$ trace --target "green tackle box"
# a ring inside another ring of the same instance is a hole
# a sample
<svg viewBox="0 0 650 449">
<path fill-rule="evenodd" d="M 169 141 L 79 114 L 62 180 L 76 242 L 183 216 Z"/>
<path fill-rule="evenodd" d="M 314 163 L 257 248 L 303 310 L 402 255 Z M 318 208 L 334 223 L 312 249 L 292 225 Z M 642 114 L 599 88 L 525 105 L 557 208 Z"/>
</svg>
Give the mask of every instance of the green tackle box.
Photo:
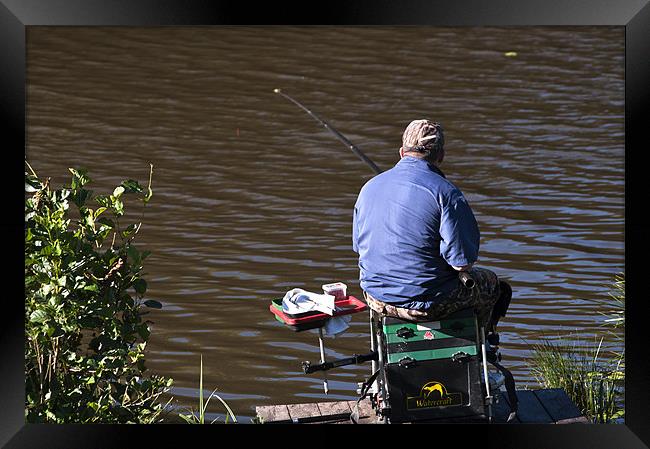
<svg viewBox="0 0 650 449">
<path fill-rule="evenodd" d="M 464 309 L 437 321 L 415 322 L 389 317 L 382 318 L 382 327 L 385 343 L 385 367 L 391 422 L 408 422 L 425 420 L 470 421 L 484 421 L 487 417 L 481 377 L 480 349 L 475 315 L 472 309 Z"/>
<path fill-rule="evenodd" d="M 474 314 L 470 308 L 455 313 L 439 321 L 421 322 L 412 322 L 390 317 L 383 318 L 383 330 L 387 347 L 387 363 L 396 363 L 406 357 L 421 361 L 445 358 L 449 358 L 457 352 L 464 352 L 470 355 L 477 355 L 477 332 Z"/>
</svg>

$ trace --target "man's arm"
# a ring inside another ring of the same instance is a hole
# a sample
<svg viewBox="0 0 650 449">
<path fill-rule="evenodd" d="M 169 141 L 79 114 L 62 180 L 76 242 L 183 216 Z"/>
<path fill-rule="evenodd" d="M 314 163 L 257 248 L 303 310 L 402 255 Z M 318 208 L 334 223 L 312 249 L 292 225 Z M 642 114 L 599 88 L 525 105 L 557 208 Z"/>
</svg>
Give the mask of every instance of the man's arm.
<svg viewBox="0 0 650 449">
<path fill-rule="evenodd" d="M 473 264 L 467 264 L 469 265 L 460 266 L 462 267 L 457 267 L 452 265 L 452 268 L 458 271 L 468 271 L 472 268 Z"/>
<path fill-rule="evenodd" d="M 442 256 L 448 264 L 458 271 L 468 271 L 476 261 L 478 257 L 480 235 L 477 222 L 471 209 L 460 191 L 455 191 L 449 199 L 447 204 L 441 204 L 440 236 L 442 240 L 440 247 Z"/>
</svg>

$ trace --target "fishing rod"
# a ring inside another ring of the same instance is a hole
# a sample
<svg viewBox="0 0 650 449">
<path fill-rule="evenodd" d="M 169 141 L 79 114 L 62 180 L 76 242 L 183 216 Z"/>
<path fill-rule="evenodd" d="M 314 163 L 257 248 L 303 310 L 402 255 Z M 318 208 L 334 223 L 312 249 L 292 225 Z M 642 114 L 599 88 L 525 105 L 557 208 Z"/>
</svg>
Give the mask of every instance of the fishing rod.
<svg viewBox="0 0 650 449">
<path fill-rule="evenodd" d="M 355 154 L 373 170 L 377 174 L 382 172 L 374 162 L 370 159 L 344 136 L 330 125 L 296 100 L 287 94 L 286 94 L 279 89 L 274 89 L 274 92 L 282 96 L 302 109 L 306 112 L 332 133 L 347 146 Z"/>
</svg>

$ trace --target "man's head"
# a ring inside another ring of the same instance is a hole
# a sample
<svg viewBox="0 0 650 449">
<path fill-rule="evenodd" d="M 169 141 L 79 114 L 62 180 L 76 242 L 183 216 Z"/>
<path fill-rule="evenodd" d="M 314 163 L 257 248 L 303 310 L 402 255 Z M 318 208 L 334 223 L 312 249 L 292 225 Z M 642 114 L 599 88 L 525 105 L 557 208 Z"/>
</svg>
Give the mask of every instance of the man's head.
<svg viewBox="0 0 650 449">
<path fill-rule="evenodd" d="M 402 146 L 400 149 L 400 157 L 412 156 L 426 159 L 429 162 L 436 164 L 441 163 L 444 157 L 444 138 L 443 129 L 440 124 L 424 119 L 412 121 L 406 128 L 403 134 L 402 141 Z"/>
</svg>

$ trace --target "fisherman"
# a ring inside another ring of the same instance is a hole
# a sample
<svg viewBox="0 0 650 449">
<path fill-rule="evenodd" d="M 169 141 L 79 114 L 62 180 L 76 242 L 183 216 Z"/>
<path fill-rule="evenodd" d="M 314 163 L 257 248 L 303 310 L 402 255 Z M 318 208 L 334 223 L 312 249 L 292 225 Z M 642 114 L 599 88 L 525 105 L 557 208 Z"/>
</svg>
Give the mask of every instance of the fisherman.
<svg viewBox="0 0 650 449">
<path fill-rule="evenodd" d="M 381 315 L 396 317 L 412 321 L 430 321 L 440 319 L 461 309 L 475 308 L 480 325 L 486 325 L 486 331 L 493 331 L 499 314 L 491 312 L 500 295 L 509 303 L 511 292 L 509 285 L 499 279 L 492 271 L 474 266 L 479 256 L 479 228 L 471 208 L 459 188 L 447 180 L 440 168 L 445 155 L 443 127 L 438 123 L 422 119 L 412 121 L 405 129 L 399 151 L 400 159 L 394 167 L 374 177 L 362 187 L 355 205 L 353 223 L 353 250 L 359 254 L 360 284 L 369 307 Z M 462 271 L 476 282 L 473 288 L 466 287 L 459 276 Z"/>
</svg>

